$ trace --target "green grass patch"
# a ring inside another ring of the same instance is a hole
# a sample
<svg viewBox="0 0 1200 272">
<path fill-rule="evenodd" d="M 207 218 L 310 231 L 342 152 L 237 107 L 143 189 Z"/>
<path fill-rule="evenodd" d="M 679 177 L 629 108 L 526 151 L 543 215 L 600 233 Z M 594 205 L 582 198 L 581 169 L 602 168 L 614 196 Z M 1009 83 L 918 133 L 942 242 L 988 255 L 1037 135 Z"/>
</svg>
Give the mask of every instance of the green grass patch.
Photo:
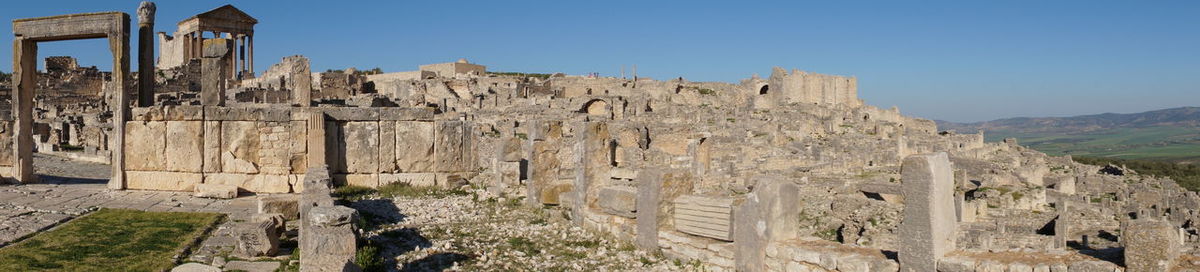
<svg viewBox="0 0 1200 272">
<path fill-rule="evenodd" d="M 394 197 L 425 197 L 442 198 L 452 196 L 461 196 L 470 195 L 470 193 L 459 189 L 446 189 L 435 186 L 416 186 L 405 183 L 392 183 L 378 188 L 378 192 L 381 196 L 389 198 Z"/>
<path fill-rule="evenodd" d="M 360 200 L 370 196 L 378 196 L 383 198 L 404 197 L 412 198 L 419 197 L 424 197 L 443 198 L 453 196 L 461 196 L 470 195 L 469 192 L 459 189 L 446 189 L 435 186 L 417 186 L 406 183 L 400 183 L 398 182 L 385 185 L 378 188 L 372 188 L 352 185 L 335 188 L 331 195 L 337 198 L 352 201 Z"/>
<path fill-rule="evenodd" d="M 1054 156 L 1065 155 L 1177 162 L 1200 162 L 1200 129 L 1189 127 L 1179 127 L 1159 126 L 1155 127 L 1105 129 L 1083 132 L 1065 132 L 1061 131 L 1027 132 L 998 130 L 986 131 L 985 136 L 988 141 L 998 141 L 1005 138 L 1016 138 L 1023 145 Z"/>
<path fill-rule="evenodd" d="M 352 200 L 356 200 L 377 192 L 375 189 L 367 187 L 361 186 L 349 185 L 345 186 L 336 188 L 332 191 L 331 196 L 338 198 Z"/>
<path fill-rule="evenodd" d="M 172 257 L 205 232 L 208 227 L 221 220 L 223 214 L 209 213 L 152 212 L 117 209 L 103 209 L 66 223 L 55 229 L 39 234 L 19 243 L 0 249 L 0 271 L 164 271 L 176 266 Z"/>
</svg>

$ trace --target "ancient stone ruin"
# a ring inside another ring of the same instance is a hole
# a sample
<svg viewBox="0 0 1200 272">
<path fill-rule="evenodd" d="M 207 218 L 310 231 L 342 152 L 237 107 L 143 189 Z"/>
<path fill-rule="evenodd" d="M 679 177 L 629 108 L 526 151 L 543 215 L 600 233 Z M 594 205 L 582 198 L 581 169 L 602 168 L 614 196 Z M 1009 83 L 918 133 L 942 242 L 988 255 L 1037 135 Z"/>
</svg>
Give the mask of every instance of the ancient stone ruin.
<svg viewBox="0 0 1200 272">
<path fill-rule="evenodd" d="M 284 221 L 299 219 L 301 252 L 323 252 L 302 257 L 302 271 L 352 270 L 355 245 L 354 210 L 334 203 L 330 188 L 349 185 L 376 187 L 397 183 L 451 187 L 475 186 L 497 195 L 523 198 L 526 206 L 566 208 L 572 224 L 634 243 L 640 248 L 685 261 L 698 261 L 715 271 L 1167 271 L 1193 269 L 1200 240 L 1200 195 L 1184 190 L 1169 179 L 1110 171 L 1033 151 L 1013 142 L 985 143 L 982 133 L 939 131 L 935 123 L 862 103 L 855 78 L 776 68 L 766 79 L 755 75 L 736 83 L 548 74 L 494 73 L 467 60 L 418 66 L 418 70 L 367 75 L 353 69 L 315 73 L 303 55 L 287 57 L 258 74 L 254 69 L 253 17 L 228 5 L 183 20 L 173 35 L 158 33 L 156 47 L 143 29 L 138 48 L 139 74 L 129 75 L 129 15 L 119 12 L 77 14 L 14 20 L 14 78 L 0 137 L 0 176 L 14 183 L 36 183 L 32 153 L 56 153 L 112 165 L 109 189 L 192 192 L 202 197 L 231 198 L 247 194 L 288 196 L 260 201 L 258 219 L 243 223 L 238 252 L 251 257 L 269 253 Z M 115 61 L 111 72 L 80 66 L 71 57 L 45 57 L 46 71 L 36 71 L 38 42 L 107 37 Z M 153 4 L 139 11 L 139 28 L 153 25 Z"/>
</svg>

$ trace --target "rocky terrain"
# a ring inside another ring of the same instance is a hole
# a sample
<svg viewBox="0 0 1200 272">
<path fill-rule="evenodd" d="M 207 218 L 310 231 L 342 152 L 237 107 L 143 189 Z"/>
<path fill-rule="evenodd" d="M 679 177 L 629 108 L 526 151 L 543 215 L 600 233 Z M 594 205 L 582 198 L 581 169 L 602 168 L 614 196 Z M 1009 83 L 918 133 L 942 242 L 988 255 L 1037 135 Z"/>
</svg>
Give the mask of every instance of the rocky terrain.
<svg viewBox="0 0 1200 272">
<path fill-rule="evenodd" d="M 371 248 L 376 248 L 386 270 L 407 271 L 683 271 L 703 271 L 704 267 L 701 263 L 672 261 L 660 255 L 636 249 L 633 245 L 571 225 L 562 209 L 532 209 L 520 205 L 520 199 L 479 198 L 486 191 L 478 190 L 469 193 L 448 196 L 384 197 L 376 193 L 348 203 L 368 221 L 364 236 Z"/>
</svg>

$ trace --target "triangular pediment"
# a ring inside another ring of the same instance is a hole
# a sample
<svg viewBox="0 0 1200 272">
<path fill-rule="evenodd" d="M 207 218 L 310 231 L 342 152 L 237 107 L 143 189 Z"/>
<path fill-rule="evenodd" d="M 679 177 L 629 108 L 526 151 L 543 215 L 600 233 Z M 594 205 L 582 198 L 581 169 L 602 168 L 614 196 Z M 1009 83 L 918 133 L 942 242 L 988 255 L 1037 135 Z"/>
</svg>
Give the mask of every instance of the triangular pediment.
<svg viewBox="0 0 1200 272">
<path fill-rule="evenodd" d="M 232 21 L 243 22 L 254 24 L 256 24 L 257 20 L 239 9 L 231 5 L 225 5 L 206 12 L 198 14 L 188 19 L 189 20 L 194 18 L 207 19 L 215 19 Z"/>
</svg>

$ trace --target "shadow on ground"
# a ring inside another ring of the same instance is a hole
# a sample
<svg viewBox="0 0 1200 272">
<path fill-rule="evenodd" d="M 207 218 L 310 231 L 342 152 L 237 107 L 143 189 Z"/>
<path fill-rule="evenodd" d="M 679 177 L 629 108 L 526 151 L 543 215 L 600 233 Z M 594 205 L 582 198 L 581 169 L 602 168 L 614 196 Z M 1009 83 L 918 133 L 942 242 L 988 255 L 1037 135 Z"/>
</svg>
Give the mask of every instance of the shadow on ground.
<svg viewBox="0 0 1200 272">
<path fill-rule="evenodd" d="M 441 252 L 432 254 L 422 258 L 401 263 L 397 262 L 397 258 L 411 252 L 427 248 L 433 247 L 433 243 L 416 227 L 405 227 L 378 232 L 378 234 L 369 237 L 371 244 L 380 247 L 379 258 L 383 260 L 385 266 L 392 268 L 399 268 L 399 271 L 441 271 L 451 268 L 454 264 L 473 259 L 472 256 L 454 252 Z M 408 216 L 400 212 L 393 200 L 389 199 L 367 199 L 347 203 L 349 206 L 357 210 L 368 225 L 365 229 L 369 231 L 391 224 L 399 224 Z"/>
</svg>

